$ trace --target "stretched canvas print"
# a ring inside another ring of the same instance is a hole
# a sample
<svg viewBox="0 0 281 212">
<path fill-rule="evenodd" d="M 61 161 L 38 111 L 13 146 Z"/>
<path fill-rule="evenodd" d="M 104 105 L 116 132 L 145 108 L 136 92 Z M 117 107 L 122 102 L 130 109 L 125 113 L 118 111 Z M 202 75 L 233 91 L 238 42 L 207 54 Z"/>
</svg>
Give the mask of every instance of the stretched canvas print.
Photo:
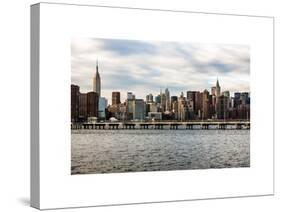
<svg viewBox="0 0 281 212">
<path fill-rule="evenodd" d="M 109 39 L 80 38 L 71 40 L 71 174 L 78 174 L 149 171 L 185 170 L 194 169 L 223 168 L 250 167 L 250 48 L 246 45 L 185 43 L 177 42 L 145 41 Z"/>
<path fill-rule="evenodd" d="M 31 5 L 31 206 L 40 209 L 49 209 L 160 202 L 268 195 L 274 195 L 274 168 L 273 105 L 274 95 L 273 84 L 274 68 L 273 64 L 274 54 L 274 18 L 263 16 L 234 15 L 149 9 L 124 8 L 120 7 L 45 3 Z"/>
</svg>

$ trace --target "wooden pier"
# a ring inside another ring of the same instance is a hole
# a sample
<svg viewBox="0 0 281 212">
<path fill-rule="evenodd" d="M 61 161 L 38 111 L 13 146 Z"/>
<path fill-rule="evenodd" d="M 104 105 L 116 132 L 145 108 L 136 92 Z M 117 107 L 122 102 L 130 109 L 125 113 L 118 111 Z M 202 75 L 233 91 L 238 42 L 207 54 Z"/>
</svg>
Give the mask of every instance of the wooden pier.
<svg viewBox="0 0 281 212">
<path fill-rule="evenodd" d="M 108 129 L 109 130 L 116 130 L 120 129 L 127 130 L 134 129 L 145 130 L 149 129 L 164 130 L 164 129 L 169 130 L 174 130 L 183 129 L 190 130 L 199 129 L 203 130 L 216 129 L 222 130 L 233 129 L 241 130 L 245 129 L 250 130 L 250 122 L 248 121 L 191 121 L 187 122 L 171 121 L 149 122 L 135 122 L 129 121 L 131 122 L 108 122 L 86 123 L 75 123 L 71 124 L 71 130 L 80 130 L 84 129 L 88 130 L 91 129 L 96 130 L 94 129 L 104 130 Z"/>
</svg>

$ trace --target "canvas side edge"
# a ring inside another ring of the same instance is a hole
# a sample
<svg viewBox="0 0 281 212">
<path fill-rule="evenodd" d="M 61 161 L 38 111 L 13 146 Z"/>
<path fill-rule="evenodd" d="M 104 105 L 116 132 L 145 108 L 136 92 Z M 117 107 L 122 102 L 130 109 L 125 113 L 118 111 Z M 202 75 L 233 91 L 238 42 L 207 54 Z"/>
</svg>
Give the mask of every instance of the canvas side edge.
<svg viewBox="0 0 281 212">
<path fill-rule="evenodd" d="M 40 4 L 30 6 L 30 53 L 30 68 L 31 66 L 30 75 L 30 124 L 30 160 L 30 206 L 36 208 L 40 208 L 40 151 L 39 129 L 39 82 L 40 60 Z"/>
</svg>

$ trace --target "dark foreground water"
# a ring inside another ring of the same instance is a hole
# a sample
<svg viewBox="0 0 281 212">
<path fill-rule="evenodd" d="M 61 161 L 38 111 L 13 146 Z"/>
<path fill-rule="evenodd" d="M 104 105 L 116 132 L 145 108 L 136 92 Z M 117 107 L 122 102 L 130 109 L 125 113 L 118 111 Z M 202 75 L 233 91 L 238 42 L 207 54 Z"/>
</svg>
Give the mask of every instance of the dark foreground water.
<svg viewBox="0 0 281 212">
<path fill-rule="evenodd" d="M 71 139 L 71 174 L 105 173 L 131 172 L 144 171 L 154 171 L 200 169 L 240 167 L 250 167 L 250 130 L 81 130 L 72 130 Z"/>
</svg>

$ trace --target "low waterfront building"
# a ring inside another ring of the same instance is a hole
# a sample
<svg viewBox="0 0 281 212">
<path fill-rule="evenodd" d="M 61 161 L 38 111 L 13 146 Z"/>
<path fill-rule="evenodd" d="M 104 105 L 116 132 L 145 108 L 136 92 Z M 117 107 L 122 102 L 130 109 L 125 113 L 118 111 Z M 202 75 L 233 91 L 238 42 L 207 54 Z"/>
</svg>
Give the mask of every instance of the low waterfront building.
<svg viewBox="0 0 281 212">
<path fill-rule="evenodd" d="M 147 103 L 146 106 L 147 106 L 146 109 L 147 107 L 146 111 L 147 113 L 150 112 L 158 112 L 158 109 L 156 103 L 152 102 L 151 103 Z"/>
<path fill-rule="evenodd" d="M 162 113 L 160 112 L 148 112 L 148 116 L 149 120 L 153 120 L 158 121 L 162 120 Z"/>
</svg>

